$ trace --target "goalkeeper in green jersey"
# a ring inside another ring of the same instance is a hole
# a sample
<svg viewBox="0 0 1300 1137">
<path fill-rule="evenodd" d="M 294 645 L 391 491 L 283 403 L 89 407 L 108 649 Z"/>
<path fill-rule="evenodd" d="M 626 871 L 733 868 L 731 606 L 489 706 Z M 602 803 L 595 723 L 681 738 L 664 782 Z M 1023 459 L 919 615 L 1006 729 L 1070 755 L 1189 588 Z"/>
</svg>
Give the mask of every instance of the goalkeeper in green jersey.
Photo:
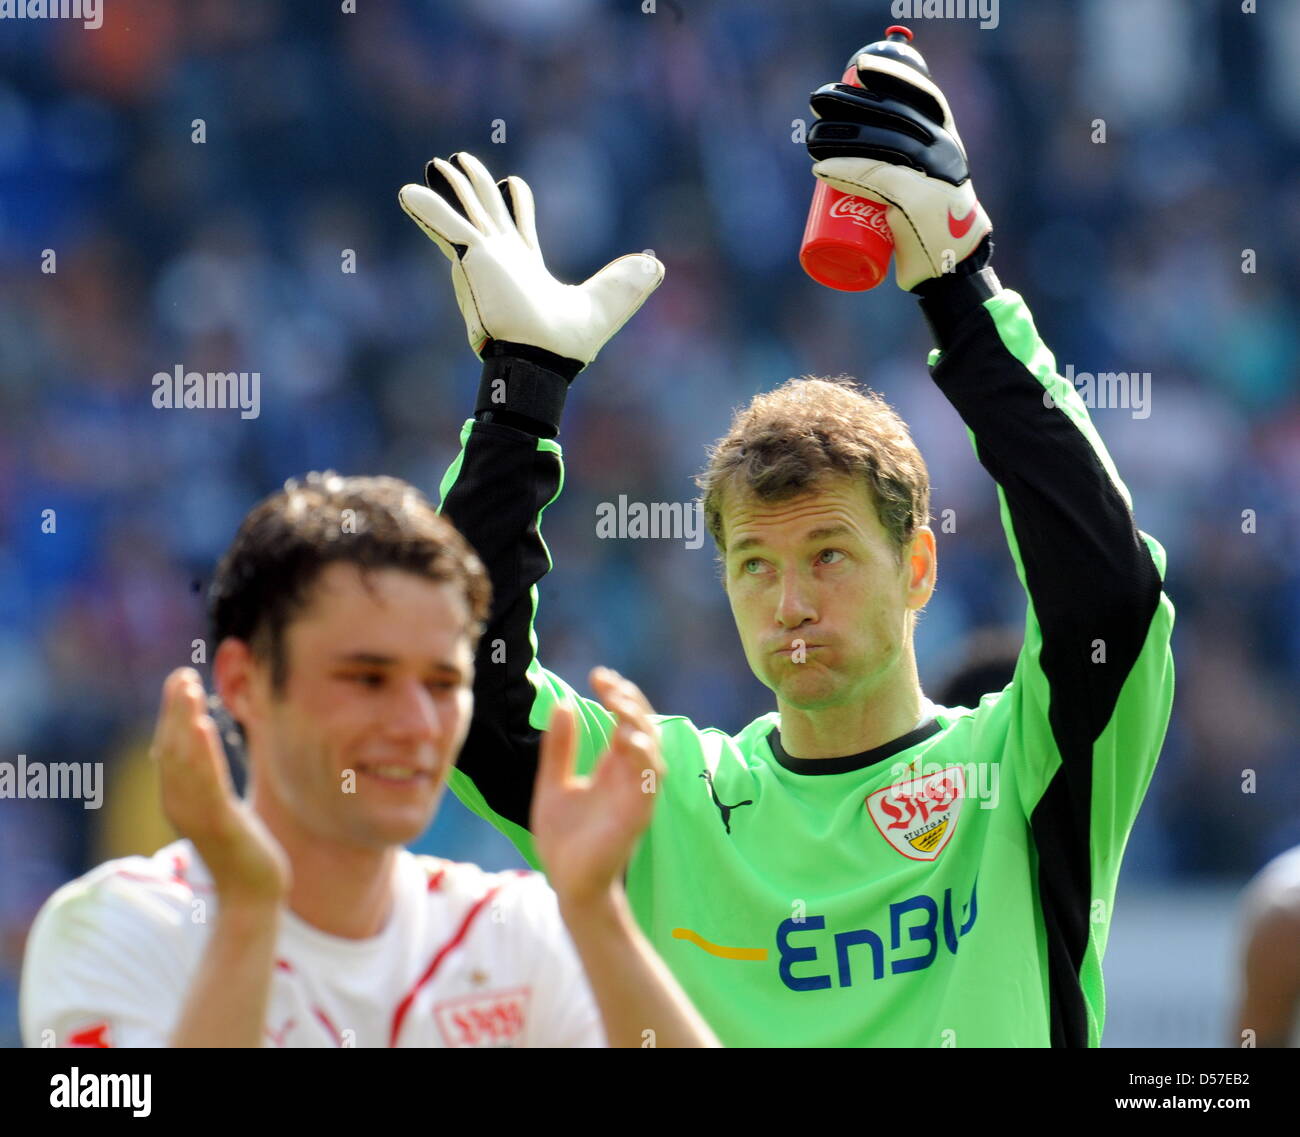
<svg viewBox="0 0 1300 1137">
<path fill-rule="evenodd" d="M 1020 294 L 1002 287 L 989 266 L 991 222 L 977 201 L 945 96 L 925 77 L 884 57 L 861 55 L 857 69 L 864 91 L 835 83 L 814 93 L 813 172 L 834 187 L 884 204 L 896 244 L 898 285 L 916 294 L 936 344 L 929 373 L 968 426 L 977 457 L 996 482 L 1006 538 L 1029 603 L 1013 681 L 971 709 L 935 706 L 920 691 L 913 642 L 916 618 L 934 589 L 936 557 L 926 468 L 903 423 L 880 398 L 838 381 L 793 379 L 739 411 L 701 478 L 705 517 L 724 561 L 724 585 L 750 668 L 775 693 L 776 709 L 733 735 L 670 715 L 656 716 L 666 768 L 653 821 L 627 868 L 627 895 L 639 923 L 726 1045 L 1097 1046 L 1105 1016 L 1101 967 L 1122 853 L 1161 748 L 1173 696 L 1172 606 L 1163 591 L 1164 549 L 1135 526 L 1129 497 L 1074 387 L 1060 376 Z M 404 186 L 400 203 L 450 259 L 456 295 L 484 370 L 478 399 L 442 488 L 442 509 L 471 541 L 490 571 L 495 602 L 476 666 L 475 717 L 451 785 L 463 802 L 504 832 L 537 864 L 528 821 L 540 739 L 558 706 L 573 707 L 578 771 L 589 770 L 615 727 L 611 712 L 543 668 L 533 630 L 540 581 L 552 564 L 539 524 L 564 484 L 558 430 L 567 387 L 661 281 L 663 267 L 651 256 L 622 256 L 579 287 L 557 283 L 542 263 L 529 188 L 515 177 L 496 184 L 478 160 L 462 153 L 427 169 L 428 187 Z M 591 684 L 608 703 L 611 681 L 597 670 Z"/>
</svg>

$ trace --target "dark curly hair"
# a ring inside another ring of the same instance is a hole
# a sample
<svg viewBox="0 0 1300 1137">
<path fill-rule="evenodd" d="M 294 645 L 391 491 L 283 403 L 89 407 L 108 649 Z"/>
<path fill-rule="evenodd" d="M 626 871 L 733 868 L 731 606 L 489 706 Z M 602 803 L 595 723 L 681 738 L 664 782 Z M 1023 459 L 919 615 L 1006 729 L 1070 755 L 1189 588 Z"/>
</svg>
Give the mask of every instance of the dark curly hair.
<svg viewBox="0 0 1300 1137">
<path fill-rule="evenodd" d="M 344 477 L 330 470 L 287 481 L 283 490 L 263 500 L 248 513 L 218 567 L 209 593 L 208 608 L 214 646 L 232 635 L 247 642 L 258 657 L 270 662 L 273 688 L 280 693 L 287 679 L 284 631 L 308 601 L 312 587 L 325 567 L 336 562 L 356 564 L 363 571 L 394 568 L 462 588 L 471 616 L 470 641 L 476 645 L 489 612 L 490 586 L 485 568 L 465 540 L 414 486 L 394 477 Z"/>
</svg>

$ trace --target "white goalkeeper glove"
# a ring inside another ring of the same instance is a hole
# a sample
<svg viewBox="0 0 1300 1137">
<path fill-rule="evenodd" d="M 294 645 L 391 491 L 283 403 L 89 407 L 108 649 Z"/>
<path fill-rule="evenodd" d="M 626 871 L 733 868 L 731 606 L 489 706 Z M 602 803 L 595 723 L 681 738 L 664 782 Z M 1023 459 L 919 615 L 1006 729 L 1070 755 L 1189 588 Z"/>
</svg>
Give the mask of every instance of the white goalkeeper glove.
<svg viewBox="0 0 1300 1137">
<path fill-rule="evenodd" d="M 847 84 L 826 84 L 811 95 L 811 107 L 818 120 L 808 135 L 807 146 L 814 160 L 813 173 L 839 191 L 887 205 L 886 219 L 895 240 L 897 286 L 910 291 L 925 280 L 956 271 L 992 230 L 992 223 L 976 197 L 970 178 L 966 154 L 945 96 L 931 80 L 912 67 L 886 56 L 864 53 L 857 60 L 857 76 L 863 90 Z"/>
<path fill-rule="evenodd" d="M 615 259 L 581 285 L 562 285 L 547 270 L 537 241 L 533 193 L 522 179 L 513 175 L 496 184 L 482 163 L 463 151 L 447 162 L 435 158 L 425 170 L 429 188 L 408 183 L 399 192 L 399 204 L 451 260 L 455 295 L 466 324 L 469 343 L 480 359 L 490 339 L 537 347 L 586 366 L 662 281 L 665 267 L 653 256 L 632 253 Z"/>
</svg>

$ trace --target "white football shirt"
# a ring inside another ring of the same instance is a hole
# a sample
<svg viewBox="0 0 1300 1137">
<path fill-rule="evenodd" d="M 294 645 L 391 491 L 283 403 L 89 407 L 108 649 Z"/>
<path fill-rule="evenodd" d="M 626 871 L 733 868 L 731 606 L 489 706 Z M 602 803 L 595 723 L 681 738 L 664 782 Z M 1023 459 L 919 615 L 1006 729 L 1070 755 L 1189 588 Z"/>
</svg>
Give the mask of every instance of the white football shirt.
<svg viewBox="0 0 1300 1137">
<path fill-rule="evenodd" d="M 600 1015 L 550 888 L 538 872 L 499 872 L 400 851 L 394 907 L 384 931 L 363 941 L 341 938 L 317 930 L 287 910 L 282 915 L 263 1046 L 295 1047 L 604 1046 Z M 208 872 L 190 842 L 181 840 L 151 856 L 111 860 L 61 888 L 45 903 L 32 926 L 25 954 L 19 1001 L 25 1045 L 166 1047 L 217 916 L 217 900 Z"/>
</svg>

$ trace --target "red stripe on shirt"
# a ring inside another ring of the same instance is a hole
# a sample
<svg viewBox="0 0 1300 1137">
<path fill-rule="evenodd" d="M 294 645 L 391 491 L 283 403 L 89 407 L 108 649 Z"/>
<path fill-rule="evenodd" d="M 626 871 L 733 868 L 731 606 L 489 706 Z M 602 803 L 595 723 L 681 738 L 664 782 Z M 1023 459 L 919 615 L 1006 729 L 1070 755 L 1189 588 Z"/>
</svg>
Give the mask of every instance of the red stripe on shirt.
<svg viewBox="0 0 1300 1137">
<path fill-rule="evenodd" d="M 69 1035 L 66 1046 L 72 1048 L 111 1048 L 113 1044 L 108 1037 L 109 1026 L 107 1022 L 101 1021 Z"/>
<path fill-rule="evenodd" d="M 390 1033 L 389 1048 L 395 1048 L 404 1019 L 420 989 L 431 980 L 447 955 L 462 942 L 475 918 L 500 889 L 501 885 L 491 889 L 470 908 L 453 937 L 437 952 L 429 966 L 398 1006 L 395 1012 Z"/>
<path fill-rule="evenodd" d="M 331 1035 L 337 1047 L 342 1047 L 344 1042 L 342 1034 L 338 1029 L 325 1011 L 320 1007 L 313 1005 L 312 1010 L 319 1021 L 324 1025 Z"/>
<path fill-rule="evenodd" d="M 194 883 L 190 881 L 173 877 L 167 877 L 137 873 L 127 870 L 114 870 L 113 875 L 137 882 L 159 885 L 164 884 L 178 884 L 194 893 L 203 892 L 213 892 L 211 886 Z"/>
</svg>

